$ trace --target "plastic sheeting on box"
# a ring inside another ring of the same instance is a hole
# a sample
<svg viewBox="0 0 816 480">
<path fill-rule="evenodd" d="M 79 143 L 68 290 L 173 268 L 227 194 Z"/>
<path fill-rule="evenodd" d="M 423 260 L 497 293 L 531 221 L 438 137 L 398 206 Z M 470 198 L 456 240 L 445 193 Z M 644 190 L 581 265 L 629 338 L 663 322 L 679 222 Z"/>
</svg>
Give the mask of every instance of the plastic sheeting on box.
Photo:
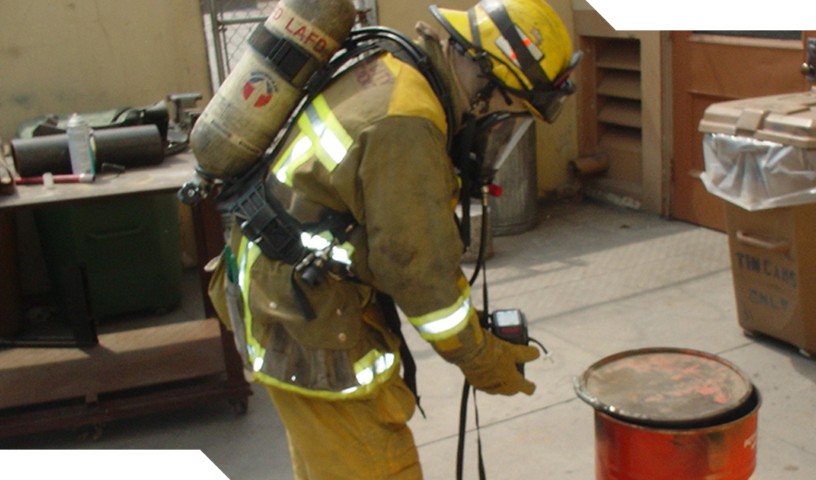
<svg viewBox="0 0 816 480">
<path fill-rule="evenodd" d="M 816 202 L 816 151 L 745 137 L 711 133 L 705 133 L 703 139 L 703 147 L 705 171 L 700 177 L 709 192 L 745 209 L 751 211 L 798 205 Z"/>
</svg>

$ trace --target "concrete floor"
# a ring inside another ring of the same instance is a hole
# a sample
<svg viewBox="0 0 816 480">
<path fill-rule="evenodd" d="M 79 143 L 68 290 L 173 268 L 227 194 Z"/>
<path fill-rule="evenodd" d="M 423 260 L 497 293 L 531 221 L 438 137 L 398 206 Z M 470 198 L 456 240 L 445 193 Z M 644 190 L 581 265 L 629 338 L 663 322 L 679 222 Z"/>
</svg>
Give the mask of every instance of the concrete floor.
<svg viewBox="0 0 816 480">
<path fill-rule="evenodd" d="M 643 213 L 587 202 L 542 206 L 540 223 L 530 232 L 493 238 L 494 256 L 488 262 L 491 308 L 521 308 L 527 315 L 531 333 L 553 353 L 550 359 L 527 365 L 527 376 L 539 386 L 533 397 L 494 397 L 482 394 L 477 396 L 487 476 L 494 479 L 594 479 L 595 440 L 592 408 L 576 397 L 572 380 L 601 358 L 614 353 L 642 347 L 685 347 L 720 355 L 745 371 L 762 394 L 759 423 L 756 480 L 811 480 L 816 478 L 816 363 L 783 343 L 746 337 L 737 322 L 726 235 Z M 96 440 L 73 432 L 54 433 L 14 440 L 6 448 L 112 449 L 201 449 L 231 480 L 291 479 L 285 439 L 279 422 L 263 391 L 256 388 L 245 416 L 220 403 L 195 409 L 107 425 Z M 462 378 L 457 369 L 443 362 L 412 332 L 407 332 L 419 367 L 419 386 L 427 419 L 418 416 L 411 421 L 426 479 L 454 479 L 458 414 Z M 475 433 L 468 433 L 465 478 L 476 478 Z"/>
</svg>

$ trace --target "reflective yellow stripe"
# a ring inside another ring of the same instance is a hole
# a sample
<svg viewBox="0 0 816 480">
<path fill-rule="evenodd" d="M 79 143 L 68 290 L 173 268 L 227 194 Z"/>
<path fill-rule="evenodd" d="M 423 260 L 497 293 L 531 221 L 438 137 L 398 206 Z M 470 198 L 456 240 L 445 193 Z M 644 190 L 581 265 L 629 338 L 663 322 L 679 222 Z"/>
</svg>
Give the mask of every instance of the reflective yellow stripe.
<svg viewBox="0 0 816 480">
<path fill-rule="evenodd" d="M 304 133 L 300 133 L 283 154 L 277 164 L 273 167 L 273 171 L 280 182 L 291 186 L 290 178 L 296 167 L 306 161 L 305 160 L 313 155 L 313 142 Z"/>
<path fill-rule="evenodd" d="M 458 333 L 467 326 L 469 317 L 474 312 L 470 299 L 470 289 L 465 287 L 465 290 L 455 303 L 445 308 L 417 317 L 408 317 L 408 319 L 418 332 L 423 339 L 430 341 L 441 340 L 452 336 Z"/>
<path fill-rule="evenodd" d="M 351 138 L 334 115 L 324 97 L 320 94 L 311 103 L 297 121 L 300 132 L 285 151 L 272 169 L 279 181 L 291 186 L 291 179 L 296 169 L 312 158 L 316 158 L 330 173 L 342 161 L 353 142 Z"/>
<path fill-rule="evenodd" d="M 347 393 L 373 383 L 380 374 L 384 373 L 391 369 L 395 364 L 396 356 L 392 353 L 382 353 L 375 349 L 370 351 L 353 365 L 353 368 L 359 385 L 343 391 Z"/>
<path fill-rule="evenodd" d="M 353 140 L 343 128 L 339 121 L 332 112 L 324 97 L 322 95 L 315 98 L 307 110 L 307 115 L 311 122 L 312 129 L 318 138 L 322 150 L 327 156 L 331 163 L 324 164 L 330 172 L 342 161 L 353 142 Z"/>
<path fill-rule="evenodd" d="M 238 347 L 245 349 L 248 359 L 252 366 L 252 376 L 255 381 L 290 391 L 314 397 L 329 399 L 355 398 L 365 396 L 387 381 L 399 368 L 400 358 L 398 354 L 389 352 L 383 353 L 376 350 L 371 351 L 353 364 L 353 368 L 358 384 L 340 391 L 314 390 L 292 384 L 270 376 L 263 371 L 266 350 L 252 334 L 252 327 L 253 319 L 249 305 L 250 273 L 253 265 L 261 255 L 260 247 L 242 236 L 237 254 L 238 262 L 238 281 L 244 305 L 244 321 L 246 344 Z"/>
<path fill-rule="evenodd" d="M 253 377 L 256 381 L 285 390 L 313 397 L 330 400 L 341 399 L 358 398 L 370 394 L 379 386 L 388 381 L 399 368 L 400 360 L 398 353 L 390 353 L 380 354 L 376 351 L 372 351 L 363 358 L 374 359 L 368 367 L 362 368 L 359 372 L 364 372 L 368 368 L 373 368 L 376 373 L 369 383 L 362 384 L 339 391 L 317 390 L 308 389 L 300 386 L 285 382 L 260 372 L 254 372 Z M 364 365 L 362 359 L 354 364 L 356 373 L 359 365 Z M 385 370 L 379 369 L 386 366 Z M 360 380 L 358 371 L 358 383 Z M 373 357 L 371 352 L 375 352 Z"/>
<path fill-rule="evenodd" d="M 243 299 L 244 311 L 245 336 L 247 343 L 245 347 L 250 362 L 254 371 L 258 371 L 262 368 L 265 354 L 265 350 L 252 335 L 252 317 L 249 300 L 250 274 L 252 266 L 261 254 L 260 248 L 245 237 L 242 236 L 238 254 L 239 262 L 239 285 Z"/>
</svg>

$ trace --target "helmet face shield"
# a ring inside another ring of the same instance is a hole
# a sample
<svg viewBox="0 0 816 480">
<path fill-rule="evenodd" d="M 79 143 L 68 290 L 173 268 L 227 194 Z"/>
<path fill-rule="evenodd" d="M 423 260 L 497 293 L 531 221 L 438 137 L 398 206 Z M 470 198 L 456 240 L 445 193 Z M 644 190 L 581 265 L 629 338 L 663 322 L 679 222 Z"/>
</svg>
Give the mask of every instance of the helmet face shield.
<svg viewBox="0 0 816 480">
<path fill-rule="evenodd" d="M 582 52 L 575 52 L 568 68 L 559 77 L 553 84 L 551 88 L 543 90 L 533 90 L 528 92 L 516 93 L 522 98 L 527 109 L 537 117 L 544 120 L 549 123 L 553 123 L 557 119 L 568 96 L 572 95 L 575 91 L 575 84 L 568 78 L 579 62 L 582 56 Z"/>
<path fill-rule="evenodd" d="M 536 99 L 532 101 L 523 101 L 526 108 L 538 118 L 542 119 L 548 123 L 553 123 L 559 117 L 568 94 L 556 91 L 546 92 L 540 95 L 536 95 Z"/>
</svg>

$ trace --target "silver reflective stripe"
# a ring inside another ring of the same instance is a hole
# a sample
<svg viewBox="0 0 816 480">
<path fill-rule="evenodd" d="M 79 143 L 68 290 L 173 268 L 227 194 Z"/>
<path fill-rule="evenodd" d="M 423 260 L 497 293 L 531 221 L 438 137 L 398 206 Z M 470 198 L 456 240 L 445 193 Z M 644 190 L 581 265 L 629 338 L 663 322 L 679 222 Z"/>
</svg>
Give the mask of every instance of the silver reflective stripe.
<svg viewBox="0 0 816 480">
<path fill-rule="evenodd" d="M 351 255 L 353 248 L 350 244 L 346 243 L 346 244 L 332 248 L 331 253 L 331 258 L 336 262 L 341 263 L 345 265 L 351 265 Z"/>
<path fill-rule="evenodd" d="M 323 250 L 327 248 L 331 245 L 331 241 L 318 234 L 319 235 L 312 235 L 307 232 L 301 232 L 301 244 L 305 247 L 311 250 Z"/>
<path fill-rule="evenodd" d="M 395 356 L 391 353 L 385 353 L 377 358 L 372 365 L 356 373 L 357 382 L 362 386 L 367 385 L 373 382 L 376 376 L 387 371 L 390 367 L 394 365 Z"/>
<path fill-rule="evenodd" d="M 286 184 L 288 179 L 288 174 L 291 165 L 295 160 L 305 156 L 311 152 L 312 148 L 312 143 L 311 139 L 304 135 L 303 135 L 294 142 L 286 157 L 276 168 L 276 176 L 280 182 Z"/>
<path fill-rule="evenodd" d="M 247 292 L 248 284 L 247 286 L 248 278 L 247 269 L 248 255 L 248 251 L 254 242 L 248 241 L 244 249 L 240 253 L 238 282 L 241 292 Z"/>
<path fill-rule="evenodd" d="M 544 55 L 538 48 L 522 30 L 517 26 L 515 26 L 517 33 L 535 61 L 539 62 Z"/>
<path fill-rule="evenodd" d="M 253 371 L 258 372 L 263 368 L 265 351 L 251 334 L 253 318 L 249 306 L 249 289 L 250 273 L 252 266 L 260 254 L 260 249 L 252 242 L 243 237 L 241 247 L 239 247 L 239 269 L 238 282 L 244 302 L 245 350 L 252 365 Z"/>
<path fill-rule="evenodd" d="M 253 362 L 253 369 L 256 373 L 257 372 L 261 371 L 264 365 L 264 359 L 261 357 L 256 357 Z M 250 346 L 250 350 L 255 350 L 251 348 Z"/>
<path fill-rule="evenodd" d="M 312 251 L 324 251 L 331 246 L 330 257 L 335 261 L 347 265 L 351 265 L 351 254 L 354 250 L 352 245 L 347 242 L 341 245 L 332 246 L 331 240 L 325 237 L 332 237 L 331 233 L 327 231 L 320 234 L 312 235 L 307 232 L 301 232 L 301 244 L 308 249 Z"/>
<path fill-rule="evenodd" d="M 376 381 L 381 381 L 382 375 L 390 370 L 395 366 L 397 358 L 395 354 L 390 352 L 382 353 L 376 350 L 372 350 L 355 364 L 355 370 L 359 369 L 355 374 L 358 385 L 343 390 L 343 393 L 351 393 L 368 387 Z M 365 364 L 370 362 L 370 365 Z"/>
<path fill-rule="evenodd" d="M 541 51 L 517 25 L 515 28 L 519 38 L 527 49 L 534 60 L 537 62 L 544 56 Z M 508 41 L 504 36 L 500 36 L 495 40 L 496 45 L 517 67 L 521 68 L 517 53 L 513 50 Z"/>
<path fill-rule="evenodd" d="M 335 164 L 339 164 L 345 157 L 347 150 L 343 145 L 339 138 L 329 128 L 313 106 L 309 106 L 306 111 L 307 116 L 314 134 L 318 137 L 321 147 L 328 156 L 333 160 Z"/>
<path fill-rule="evenodd" d="M 344 159 L 353 141 L 332 112 L 324 97 L 320 94 L 311 103 L 297 121 L 300 132 L 274 166 L 273 170 L 279 181 L 286 184 L 290 181 L 293 174 L 301 165 L 313 159 L 317 160 L 331 173 Z"/>
<path fill-rule="evenodd" d="M 468 297 L 450 314 L 435 320 L 426 322 L 420 325 L 415 325 L 421 336 L 437 336 L 456 329 L 468 320 L 471 308 L 471 303 Z"/>
</svg>

